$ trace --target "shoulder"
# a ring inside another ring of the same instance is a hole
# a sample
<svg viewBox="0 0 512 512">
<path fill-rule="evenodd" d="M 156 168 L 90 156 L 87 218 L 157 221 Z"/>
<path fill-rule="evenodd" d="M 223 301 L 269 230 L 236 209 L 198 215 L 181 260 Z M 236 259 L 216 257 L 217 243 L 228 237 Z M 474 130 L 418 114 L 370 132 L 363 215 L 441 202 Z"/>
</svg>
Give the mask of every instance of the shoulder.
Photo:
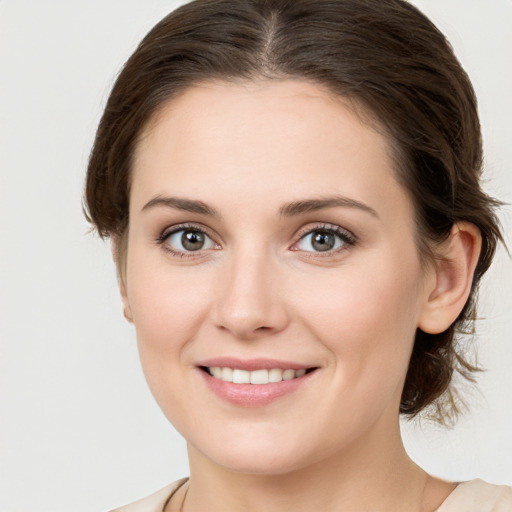
<svg viewBox="0 0 512 512">
<path fill-rule="evenodd" d="M 132 503 L 113 510 L 110 512 L 162 512 L 167 502 L 171 497 L 189 478 L 183 478 L 175 482 L 144 498 Z"/>
<path fill-rule="evenodd" d="M 475 479 L 458 485 L 436 512 L 512 512 L 512 487 L 501 485 L 493 485 L 479 479 Z"/>
</svg>

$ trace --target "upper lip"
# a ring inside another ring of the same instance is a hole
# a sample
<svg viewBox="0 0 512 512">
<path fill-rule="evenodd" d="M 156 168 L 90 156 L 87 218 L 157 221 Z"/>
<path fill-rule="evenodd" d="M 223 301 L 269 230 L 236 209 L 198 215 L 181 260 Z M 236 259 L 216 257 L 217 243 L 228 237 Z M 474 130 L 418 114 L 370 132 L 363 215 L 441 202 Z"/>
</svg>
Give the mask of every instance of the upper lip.
<svg viewBox="0 0 512 512">
<path fill-rule="evenodd" d="M 264 358 L 241 359 L 232 357 L 218 357 L 198 362 L 197 367 L 222 367 L 252 371 L 262 369 L 290 369 L 297 370 L 317 367 L 315 365 L 311 365 L 288 361 L 274 359 Z"/>
</svg>

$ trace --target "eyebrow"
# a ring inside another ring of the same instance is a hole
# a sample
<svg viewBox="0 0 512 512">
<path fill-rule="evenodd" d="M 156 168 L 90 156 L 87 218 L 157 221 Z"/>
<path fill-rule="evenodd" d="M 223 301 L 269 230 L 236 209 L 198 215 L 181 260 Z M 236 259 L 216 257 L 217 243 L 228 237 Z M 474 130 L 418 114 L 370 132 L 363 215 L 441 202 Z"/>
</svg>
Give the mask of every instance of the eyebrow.
<svg viewBox="0 0 512 512">
<path fill-rule="evenodd" d="M 292 217 L 327 208 L 341 207 L 358 209 L 368 213 L 377 218 L 379 218 L 376 210 L 362 202 L 339 195 L 321 198 L 307 199 L 290 202 L 282 206 L 279 210 L 280 217 Z M 152 199 L 143 206 L 142 211 L 161 206 L 217 218 L 221 217 L 220 213 L 214 208 L 201 201 L 172 197 L 165 197 L 159 195 Z"/>
<path fill-rule="evenodd" d="M 159 195 L 152 199 L 143 206 L 142 211 L 161 206 L 203 215 L 220 218 L 220 215 L 218 211 L 212 207 L 201 201 L 172 197 L 164 197 Z"/>
<path fill-rule="evenodd" d="M 338 195 L 321 198 L 302 200 L 291 202 L 281 207 L 279 211 L 280 215 L 284 217 L 290 217 L 300 215 L 322 209 L 336 207 L 353 208 L 361 210 L 368 213 L 377 218 L 380 218 L 375 209 L 362 202 L 339 195 Z"/>
</svg>

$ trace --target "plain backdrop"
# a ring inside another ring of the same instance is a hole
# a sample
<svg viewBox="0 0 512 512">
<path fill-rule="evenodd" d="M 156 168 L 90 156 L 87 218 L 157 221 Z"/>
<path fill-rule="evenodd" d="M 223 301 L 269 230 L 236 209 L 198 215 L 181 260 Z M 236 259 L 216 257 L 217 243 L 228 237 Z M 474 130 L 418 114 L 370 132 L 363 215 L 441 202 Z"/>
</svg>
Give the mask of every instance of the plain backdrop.
<svg viewBox="0 0 512 512">
<path fill-rule="evenodd" d="M 123 318 L 109 246 L 90 233 L 81 212 L 81 197 L 86 163 L 97 122 L 116 73 L 150 26 L 182 2 L 158 0 L 90 0 L 83 2 L 64 0 L 0 0 L 0 511 L 5 512 L 37 511 L 58 512 L 104 511 L 143 496 L 188 473 L 184 442 L 168 423 L 152 399 L 139 366 L 133 329 Z M 512 484 L 512 290 L 512 264 L 502 247 L 482 289 L 478 340 L 480 361 L 489 370 L 479 378 L 479 390 L 471 395 L 471 410 L 451 432 L 425 422 L 404 425 L 405 442 L 415 460 L 436 475 L 457 481 L 477 477 L 496 483 Z M 486 154 L 486 190 L 506 202 L 512 203 L 512 30 L 512 0 L 414 0 L 448 36 L 473 81 L 480 103 Z M 511 231 L 510 208 L 500 213 L 506 235 Z"/>
</svg>

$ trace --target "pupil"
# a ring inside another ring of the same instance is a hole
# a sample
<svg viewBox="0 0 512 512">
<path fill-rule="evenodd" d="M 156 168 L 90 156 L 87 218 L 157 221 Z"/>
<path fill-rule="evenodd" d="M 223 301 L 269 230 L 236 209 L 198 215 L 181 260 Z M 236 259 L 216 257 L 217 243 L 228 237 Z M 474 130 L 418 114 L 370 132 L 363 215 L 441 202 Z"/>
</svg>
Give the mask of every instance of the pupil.
<svg viewBox="0 0 512 512">
<path fill-rule="evenodd" d="M 335 244 L 334 236 L 332 234 L 323 232 L 316 232 L 313 236 L 312 244 L 314 248 L 318 251 L 325 251 L 329 250 L 333 248 Z"/>
<path fill-rule="evenodd" d="M 185 249 L 192 251 L 199 250 L 203 247 L 205 240 L 203 234 L 197 231 L 185 231 L 182 236 L 182 244 Z"/>
</svg>

